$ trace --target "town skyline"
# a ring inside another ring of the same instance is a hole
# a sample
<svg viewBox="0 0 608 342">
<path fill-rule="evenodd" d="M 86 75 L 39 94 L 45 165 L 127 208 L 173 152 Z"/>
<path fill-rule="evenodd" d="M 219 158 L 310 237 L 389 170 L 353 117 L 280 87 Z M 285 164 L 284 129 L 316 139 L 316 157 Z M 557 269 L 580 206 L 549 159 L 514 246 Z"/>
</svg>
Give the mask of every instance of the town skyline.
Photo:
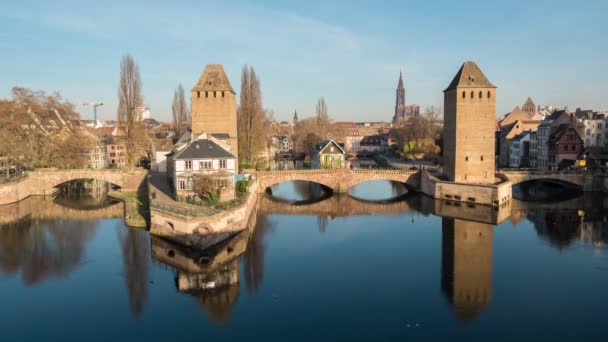
<svg viewBox="0 0 608 342">
<path fill-rule="evenodd" d="M 302 118 L 313 114 L 316 99 L 323 95 L 327 100 L 330 116 L 337 121 L 390 121 L 394 112 L 394 94 L 400 70 L 404 75 L 406 103 L 422 106 L 442 105 L 443 91 L 455 68 L 467 60 L 475 60 L 501 90 L 497 100 L 497 116 L 501 117 L 530 96 L 537 105 L 549 104 L 558 107 L 606 109 L 608 102 L 602 102 L 607 89 L 601 82 L 608 74 L 601 60 L 605 48 L 600 43 L 607 30 L 598 19 L 607 5 L 597 2 L 582 8 L 573 2 L 551 7 L 542 2 L 502 8 L 487 8 L 478 2 L 445 5 L 412 3 L 381 8 L 343 3 L 324 6 L 322 13 L 316 13 L 312 5 L 284 5 L 271 2 L 257 5 L 243 3 L 198 5 L 202 10 L 189 13 L 183 9 L 194 4 L 183 3 L 179 6 L 151 5 L 142 10 L 137 6 L 115 3 L 98 11 L 83 10 L 67 1 L 52 6 L 27 3 L 2 9 L 0 25 L 7 34 L 0 42 L 4 49 L 24 52 L 16 62 L 7 55 L 2 56 L 0 90 L 1 97 L 8 97 L 13 86 L 60 92 L 65 98 L 74 103 L 84 119 L 92 118 L 92 110 L 81 103 L 101 100 L 107 105 L 99 110 L 99 119 L 112 121 L 116 116 L 119 57 L 128 52 L 140 63 L 144 100 L 157 120 L 170 121 L 172 93 L 178 83 L 183 84 L 188 94 L 196 82 L 196 77 L 208 63 L 222 63 L 231 82 L 237 90 L 240 86 L 239 74 L 244 64 L 254 65 L 261 80 L 264 107 L 273 111 L 277 120 L 290 120 L 295 109 Z M 549 25 L 561 21 L 585 20 L 585 25 Z M 467 23 L 457 20 L 466 14 L 479 18 Z M 202 34 L 218 27 L 217 36 Z M 366 11 L 378 19 L 367 21 Z M 347 6 L 348 15 L 336 15 Z M 399 13 L 407 13 L 407 20 L 400 20 Z M 526 22 L 525 27 L 517 27 L 519 22 Z M 235 25 L 246 20 L 249 25 Z"/>
</svg>

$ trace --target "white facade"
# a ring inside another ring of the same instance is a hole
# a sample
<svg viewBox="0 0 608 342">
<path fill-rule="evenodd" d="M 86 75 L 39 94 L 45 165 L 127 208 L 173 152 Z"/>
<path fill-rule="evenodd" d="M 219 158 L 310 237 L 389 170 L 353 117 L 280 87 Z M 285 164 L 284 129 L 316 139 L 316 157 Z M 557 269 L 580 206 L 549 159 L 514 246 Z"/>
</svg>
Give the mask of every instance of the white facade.
<svg viewBox="0 0 608 342">
<path fill-rule="evenodd" d="M 548 147 L 550 135 L 550 126 L 548 123 L 544 123 L 538 126 L 537 135 L 537 143 L 536 168 L 541 169 L 548 169 L 549 165 L 548 158 L 549 158 Z"/>
<path fill-rule="evenodd" d="M 583 138 L 582 136 L 583 142 L 585 147 L 600 146 L 605 146 L 605 138 L 606 120 L 602 118 L 596 119 L 583 119 L 582 121 L 584 125 Z"/>
<path fill-rule="evenodd" d="M 154 155 L 154 164 L 152 167 L 154 171 L 166 173 L 167 171 L 167 164 L 166 155 L 170 153 L 170 151 L 156 151 Z"/>
<path fill-rule="evenodd" d="M 530 132 L 525 132 L 519 137 L 510 140 L 509 143 L 510 154 L 509 155 L 510 159 L 509 168 L 518 168 L 523 167 L 523 160 L 526 152 L 525 149 L 526 142 L 530 141 Z"/>
</svg>

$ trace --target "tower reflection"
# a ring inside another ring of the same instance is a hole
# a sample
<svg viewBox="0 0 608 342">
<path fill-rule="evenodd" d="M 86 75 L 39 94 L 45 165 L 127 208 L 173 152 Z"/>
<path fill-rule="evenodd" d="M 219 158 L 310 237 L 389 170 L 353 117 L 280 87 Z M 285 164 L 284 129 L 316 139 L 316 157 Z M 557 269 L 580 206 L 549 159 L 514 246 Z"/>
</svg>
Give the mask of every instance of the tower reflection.
<svg viewBox="0 0 608 342">
<path fill-rule="evenodd" d="M 446 217 L 442 217 L 442 261 L 441 286 L 444 293 L 452 305 L 458 318 L 466 322 L 476 317 L 492 300 L 492 265 L 493 243 L 493 225 L 489 224 Z"/>
</svg>

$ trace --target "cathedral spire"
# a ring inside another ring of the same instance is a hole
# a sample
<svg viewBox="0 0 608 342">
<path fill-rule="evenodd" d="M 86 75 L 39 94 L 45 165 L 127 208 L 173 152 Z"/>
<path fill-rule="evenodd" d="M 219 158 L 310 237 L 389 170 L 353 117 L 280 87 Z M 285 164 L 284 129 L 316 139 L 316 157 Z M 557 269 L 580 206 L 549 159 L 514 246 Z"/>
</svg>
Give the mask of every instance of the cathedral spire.
<svg viewBox="0 0 608 342">
<path fill-rule="evenodd" d="M 294 124 L 295 124 L 299 121 L 298 120 L 297 110 L 294 110 L 293 123 Z"/>
<path fill-rule="evenodd" d="M 404 89 L 403 79 L 402 77 L 402 73 L 400 69 L 399 81 L 398 84 L 398 89 Z"/>
</svg>

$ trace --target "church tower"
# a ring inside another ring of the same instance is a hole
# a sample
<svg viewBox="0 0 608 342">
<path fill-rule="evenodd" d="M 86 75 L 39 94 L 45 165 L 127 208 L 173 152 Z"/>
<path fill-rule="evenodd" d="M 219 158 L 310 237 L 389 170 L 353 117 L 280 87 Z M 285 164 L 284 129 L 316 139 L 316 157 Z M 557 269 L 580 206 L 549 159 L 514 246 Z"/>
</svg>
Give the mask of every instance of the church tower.
<svg viewBox="0 0 608 342">
<path fill-rule="evenodd" d="M 481 183 L 490 184 L 495 182 L 495 162 L 496 88 L 486 77 L 476 64 L 471 61 L 467 61 L 462 66 L 449 85 L 444 91 L 444 145 L 443 150 L 444 172 L 449 181 L 467 183 Z"/>
<path fill-rule="evenodd" d="M 530 118 L 534 117 L 536 113 L 536 107 L 534 103 L 531 99 L 532 98 L 528 97 L 522 108 L 523 111 L 527 113 Z"/>
<path fill-rule="evenodd" d="M 196 85 L 192 88 L 191 95 L 191 104 L 192 108 L 191 121 L 192 134 L 195 136 L 204 133 L 213 135 L 226 142 L 231 148 L 229 152 L 236 157 L 236 165 L 238 165 L 237 115 L 236 98 L 236 93 L 232 88 L 221 64 L 207 64 Z"/>
<path fill-rule="evenodd" d="M 297 124 L 299 119 L 298 120 L 297 110 L 294 110 L 293 123 L 294 125 Z"/>
<path fill-rule="evenodd" d="M 398 82 L 398 86 L 396 90 L 396 100 L 395 111 L 393 119 L 393 123 L 395 124 L 404 119 L 405 115 L 405 90 L 402 75 L 401 71 Z"/>
</svg>

